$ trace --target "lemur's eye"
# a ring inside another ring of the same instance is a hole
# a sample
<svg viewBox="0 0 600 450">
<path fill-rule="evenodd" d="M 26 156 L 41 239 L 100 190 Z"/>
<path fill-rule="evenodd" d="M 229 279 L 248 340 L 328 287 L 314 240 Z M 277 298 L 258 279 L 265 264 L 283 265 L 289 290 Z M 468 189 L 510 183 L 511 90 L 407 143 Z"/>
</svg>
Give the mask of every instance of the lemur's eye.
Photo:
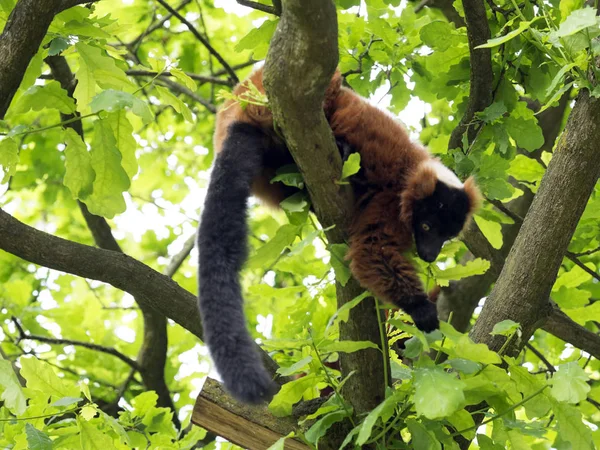
<svg viewBox="0 0 600 450">
<path fill-rule="evenodd" d="M 421 226 L 424 231 L 428 231 L 430 230 L 430 226 L 426 223 L 422 223 L 422 225 Z"/>
</svg>

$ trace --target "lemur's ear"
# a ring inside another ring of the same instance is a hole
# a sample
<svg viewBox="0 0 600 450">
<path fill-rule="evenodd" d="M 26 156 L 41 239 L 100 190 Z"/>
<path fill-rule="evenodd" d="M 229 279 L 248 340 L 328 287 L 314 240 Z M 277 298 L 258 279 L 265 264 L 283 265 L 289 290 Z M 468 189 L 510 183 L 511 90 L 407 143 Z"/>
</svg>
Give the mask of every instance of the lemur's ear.
<svg viewBox="0 0 600 450">
<path fill-rule="evenodd" d="M 437 174 L 433 168 L 425 164 L 421 164 L 407 179 L 406 186 L 400 197 L 401 201 L 401 219 L 406 223 L 411 223 L 412 219 L 413 206 L 415 201 L 423 199 L 433 194 L 438 180 Z"/>
<path fill-rule="evenodd" d="M 480 206 L 482 202 L 482 196 L 479 189 L 476 184 L 474 177 L 471 176 L 465 181 L 464 186 L 464 190 L 469 200 L 469 214 L 473 214 Z"/>
</svg>

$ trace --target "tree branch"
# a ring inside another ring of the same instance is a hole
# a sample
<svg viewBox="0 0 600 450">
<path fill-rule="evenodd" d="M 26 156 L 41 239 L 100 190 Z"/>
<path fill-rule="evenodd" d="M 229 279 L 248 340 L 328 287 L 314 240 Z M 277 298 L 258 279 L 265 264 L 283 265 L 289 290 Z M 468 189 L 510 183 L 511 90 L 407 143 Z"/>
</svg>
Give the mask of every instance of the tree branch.
<svg viewBox="0 0 600 450">
<path fill-rule="evenodd" d="M 230 80 L 226 80 L 213 76 L 202 75 L 186 72 L 186 75 L 195 80 L 200 82 L 209 83 L 226 86 L 230 87 L 234 85 Z M 163 72 L 159 74 L 158 72 L 143 70 L 128 70 L 125 74 L 132 76 L 143 76 L 154 77 L 158 76 L 162 78 L 163 77 L 172 77 L 173 75 L 169 72 Z"/>
<path fill-rule="evenodd" d="M 562 260 L 581 215 L 600 175 L 600 161 L 597 157 L 598 123 L 600 119 L 600 100 L 592 98 L 583 90 L 567 122 L 566 130 L 550 163 L 500 276 L 480 315 L 471 334 L 475 341 L 485 343 L 493 350 L 497 350 L 502 346 L 504 338 L 489 335 L 495 323 L 505 319 L 511 319 L 521 324 L 523 336 L 519 343 L 514 342 L 509 345 L 509 355 L 518 352 L 537 328 L 542 325 L 552 312 L 547 300 Z"/>
<path fill-rule="evenodd" d="M 198 30 L 186 19 L 179 12 L 174 9 L 167 3 L 163 0 L 155 0 L 160 4 L 183 23 L 187 26 L 190 31 L 207 49 L 219 62 L 227 72 L 233 82 L 237 84 L 239 80 L 233 69 L 231 67 Z"/>
<path fill-rule="evenodd" d="M 207 100 L 201 97 L 191 90 L 184 86 L 167 78 L 162 78 L 161 82 L 172 90 L 179 93 L 183 94 L 189 97 L 193 100 L 201 104 L 208 110 L 212 113 L 215 114 L 217 110 L 216 106 L 211 103 Z"/>
<path fill-rule="evenodd" d="M 31 60 L 37 52 L 55 15 L 59 13 L 74 1 L 66 0 L 47 0 L 41 2 L 37 0 L 19 0 L 11 13 L 0 37 L 0 120 L 3 119 L 20 84 Z"/>
<path fill-rule="evenodd" d="M 264 12 L 278 16 L 281 14 L 281 7 L 278 11 L 275 6 L 270 6 L 259 3 L 254 1 L 246 0 L 236 0 L 239 5 L 250 7 L 250 8 Z"/>
<path fill-rule="evenodd" d="M 116 357 L 137 371 L 141 371 L 141 367 L 137 362 L 113 348 L 107 347 L 101 345 L 80 341 L 65 339 L 51 338 L 37 335 L 33 335 L 26 333 L 19 322 L 13 317 L 12 319 L 19 333 L 19 340 L 29 340 L 64 346 L 70 345 L 77 346 L 104 353 L 109 354 Z"/>
<path fill-rule="evenodd" d="M 483 0 L 463 0 L 469 45 L 470 57 L 470 89 L 469 98 L 465 113 L 457 127 L 453 130 L 449 142 L 449 149 L 463 148 L 462 138 L 466 131 L 469 144 L 473 141 L 480 126 L 475 126 L 472 122 L 475 117 L 475 113 L 483 110 L 490 105 L 493 99 L 493 73 L 491 61 L 491 52 L 490 48 L 476 49 L 476 47 L 487 42 L 491 36 L 489 25 L 487 19 L 485 6 Z"/>
<path fill-rule="evenodd" d="M 155 31 L 162 28 L 165 22 L 166 22 L 174 16 L 170 13 L 165 15 L 157 22 L 153 24 L 151 23 L 146 30 L 128 44 L 126 44 L 127 47 L 136 50 L 140 42 Z M 183 0 L 179 5 L 174 8 L 178 11 L 180 10 L 191 2 L 191 0 Z"/>
<path fill-rule="evenodd" d="M 331 0 L 286 0 L 279 24 L 271 42 L 264 69 L 264 82 L 275 121 L 285 137 L 286 143 L 304 179 L 317 216 L 324 228 L 336 226 L 326 232 L 329 243 L 345 242 L 353 208 L 353 197 L 350 187 L 341 187 L 335 182 L 341 175 L 342 161 L 323 110 L 324 93 L 330 82 L 338 61 L 337 26 L 335 6 Z M 342 394 L 353 405 L 355 414 L 359 415 L 371 410 L 383 400 L 385 388 L 383 360 L 379 351 L 373 349 L 363 351 L 340 354 L 343 378 L 356 369 L 355 374 L 345 383 Z M 381 344 L 378 325 L 378 312 L 373 299 L 366 299 L 350 311 L 350 320 L 340 328 L 340 339 L 345 340 L 368 340 Z M 344 287 L 337 285 L 338 306 L 341 306 L 363 291 L 356 282 L 352 280 Z M 387 350 L 387 343 L 383 343 L 383 350 Z"/>
<path fill-rule="evenodd" d="M 564 313 L 559 308 L 556 304 L 552 303 L 553 309 L 546 322 L 542 325 L 542 329 L 564 341 L 569 343 L 578 348 L 585 351 L 597 359 L 600 359 L 600 336 L 575 322 Z"/>
</svg>

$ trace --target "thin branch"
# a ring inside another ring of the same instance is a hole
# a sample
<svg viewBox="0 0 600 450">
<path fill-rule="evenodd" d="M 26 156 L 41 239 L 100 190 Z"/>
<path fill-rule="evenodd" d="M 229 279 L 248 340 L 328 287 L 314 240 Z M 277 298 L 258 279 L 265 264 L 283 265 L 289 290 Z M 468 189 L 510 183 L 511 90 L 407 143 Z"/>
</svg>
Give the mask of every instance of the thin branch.
<svg viewBox="0 0 600 450">
<path fill-rule="evenodd" d="M 597 280 L 600 281 L 600 274 L 595 272 L 586 266 L 578 259 L 576 255 L 568 251 L 566 253 L 566 257 L 572 261 L 572 262 L 583 270 Z"/>
<path fill-rule="evenodd" d="M 173 256 L 165 271 L 165 276 L 173 277 L 193 249 L 196 241 L 196 234 L 194 234 L 188 238 L 184 244 L 182 249 L 180 252 Z"/>
<path fill-rule="evenodd" d="M 548 369 L 546 370 L 552 373 L 556 372 L 556 370 L 554 366 L 548 361 L 544 355 L 531 344 L 528 342 L 525 346 L 540 359 Z"/>
<path fill-rule="evenodd" d="M 556 304 L 552 303 L 553 309 L 552 313 L 546 322 L 542 327 L 542 329 L 577 348 L 585 351 L 597 359 L 600 359 L 600 336 L 575 322 L 563 312 L 559 308 Z"/>
<path fill-rule="evenodd" d="M 147 37 L 155 31 L 163 27 L 164 23 L 173 17 L 173 13 L 169 13 L 164 16 L 157 22 L 153 24 L 151 23 L 146 30 L 128 44 L 126 44 L 128 48 L 136 49 L 142 40 Z M 179 11 L 191 2 L 191 0 L 183 0 L 179 5 L 175 7 L 175 10 Z"/>
<path fill-rule="evenodd" d="M 186 75 L 195 80 L 205 83 L 209 83 L 226 86 L 233 86 L 234 84 L 229 80 L 225 80 L 217 77 L 211 76 L 202 75 L 186 72 Z M 171 77 L 173 76 L 169 71 L 160 73 L 154 71 L 140 70 L 129 70 L 125 73 L 130 76 L 167 77 Z"/>
<path fill-rule="evenodd" d="M 572 255 L 577 257 L 588 256 L 592 254 L 600 251 L 600 246 L 591 250 L 579 253 L 572 253 Z"/>
<path fill-rule="evenodd" d="M 113 348 L 107 347 L 100 345 L 76 340 L 52 338 L 36 335 L 26 333 L 17 319 L 13 317 L 12 320 L 16 327 L 19 333 L 19 341 L 24 340 L 29 340 L 51 344 L 58 345 L 63 345 L 65 346 L 70 345 L 77 346 L 104 353 L 109 354 L 116 357 L 137 371 L 141 370 L 140 366 L 137 362 Z"/>
<path fill-rule="evenodd" d="M 231 67 L 223 58 L 210 44 L 200 32 L 184 17 L 167 3 L 163 0 L 155 0 L 160 4 L 183 23 L 185 24 L 192 33 L 207 49 L 219 62 L 227 72 L 230 76 L 231 80 L 237 84 L 239 80 L 233 69 Z"/>
<path fill-rule="evenodd" d="M 189 97 L 193 100 L 201 104 L 209 111 L 214 114 L 217 110 L 216 106 L 211 103 L 186 87 L 167 78 L 165 78 L 160 81 L 167 86 L 172 90 L 181 94 L 183 94 Z"/>
<path fill-rule="evenodd" d="M 236 0 L 239 5 L 245 6 L 257 10 L 278 16 L 281 14 L 281 10 L 277 11 L 275 7 L 262 4 L 254 1 L 246 0 Z"/>
</svg>

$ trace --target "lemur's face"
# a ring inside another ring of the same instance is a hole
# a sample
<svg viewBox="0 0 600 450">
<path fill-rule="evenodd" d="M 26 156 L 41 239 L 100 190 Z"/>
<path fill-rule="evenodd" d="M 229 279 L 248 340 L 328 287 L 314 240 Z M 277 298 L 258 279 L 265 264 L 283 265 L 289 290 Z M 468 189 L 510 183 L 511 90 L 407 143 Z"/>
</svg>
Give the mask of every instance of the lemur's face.
<svg viewBox="0 0 600 450">
<path fill-rule="evenodd" d="M 444 242 L 457 236 L 463 228 L 470 209 L 469 198 L 464 189 L 449 186 L 441 181 L 437 181 L 434 192 L 429 196 L 423 199 L 415 201 L 413 207 L 413 231 L 417 252 L 420 258 L 427 262 L 433 262 L 439 254 Z"/>
</svg>

